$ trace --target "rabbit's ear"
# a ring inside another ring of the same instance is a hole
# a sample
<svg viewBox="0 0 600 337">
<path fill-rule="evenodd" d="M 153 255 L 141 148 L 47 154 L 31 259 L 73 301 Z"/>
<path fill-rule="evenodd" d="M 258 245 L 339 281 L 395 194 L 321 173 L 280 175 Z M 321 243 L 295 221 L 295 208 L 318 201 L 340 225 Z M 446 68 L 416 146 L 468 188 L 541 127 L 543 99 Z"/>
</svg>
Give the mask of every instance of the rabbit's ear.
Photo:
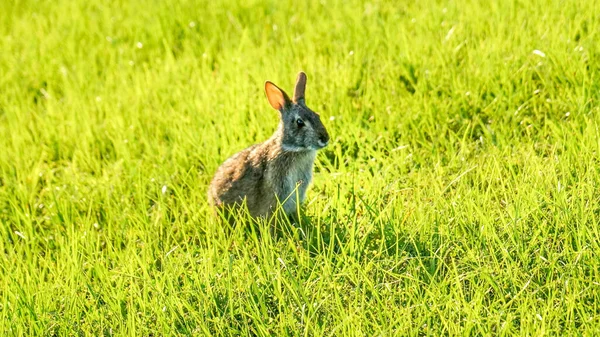
<svg viewBox="0 0 600 337">
<path fill-rule="evenodd" d="M 269 102 L 272 107 L 277 110 L 282 111 L 292 103 L 288 96 L 285 92 L 270 81 L 266 81 L 265 86 L 265 91 Z"/>
<path fill-rule="evenodd" d="M 306 74 L 304 72 L 300 72 L 297 77 L 297 79 L 294 94 L 294 101 L 298 103 L 301 99 L 303 102 L 305 95 L 305 90 L 307 78 Z"/>
</svg>

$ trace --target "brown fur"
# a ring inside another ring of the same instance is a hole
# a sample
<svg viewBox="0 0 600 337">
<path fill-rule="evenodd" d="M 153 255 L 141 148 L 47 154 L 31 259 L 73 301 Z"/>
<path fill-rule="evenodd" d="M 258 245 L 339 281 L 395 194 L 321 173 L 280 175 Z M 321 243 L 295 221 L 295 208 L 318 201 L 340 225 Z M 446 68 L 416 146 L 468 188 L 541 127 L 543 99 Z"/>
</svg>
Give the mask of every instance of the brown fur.
<svg viewBox="0 0 600 337">
<path fill-rule="evenodd" d="M 219 167 L 210 185 L 208 195 L 209 201 L 214 208 L 224 210 L 236 208 L 245 203 L 252 217 L 268 217 L 275 211 L 280 203 L 287 215 L 295 213 L 298 207 L 297 202 L 303 203 L 307 188 L 312 178 L 312 169 L 317 150 L 326 146 L 329 140 L 329 136 L 318 115 L 307 107 L 304 102 L 304 93 L 306 82 L 306 75 L 302 72 L 298 75 L 293 102 L 286 93 L 271 82 L 266 82 L 265 91 L 270 104 L 280 112 L 280 123 L 272 137 L 262 143 L 251 146 L 239 152 L 228 159 Z"/>
</svg>

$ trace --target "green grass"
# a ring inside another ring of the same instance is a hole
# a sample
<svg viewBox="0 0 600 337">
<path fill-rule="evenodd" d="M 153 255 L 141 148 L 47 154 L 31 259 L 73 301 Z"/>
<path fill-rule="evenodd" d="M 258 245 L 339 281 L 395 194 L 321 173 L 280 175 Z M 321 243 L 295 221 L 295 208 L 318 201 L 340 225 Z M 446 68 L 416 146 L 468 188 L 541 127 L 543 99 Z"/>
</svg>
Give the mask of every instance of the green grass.
<svg viewBox="0 0 600 337">
<path fill-rule="evenodd" d="M 600 335 L 600 3 L 594 0 L 452 1 L 274 1 L 187 1 L 170 3 L 154 1 L 0 0 L 0 335 L 302 335 L 306 336 L 445 335 Z M 332 138 L 331 145 L 319 153 L 305 207 L 309 222 L 274 238 L 265 227 L 240 226 L 224 229 L 212 216 L 206 201 L 207 186 L 218 165 L 234 152 L 269 137 L 277 125 L 277 113 L 270 108 L 261 88 L 268 78 L 290 92 L 299 69 L 308 73 L 307 103 L 322 116 Z"/>
</svg>

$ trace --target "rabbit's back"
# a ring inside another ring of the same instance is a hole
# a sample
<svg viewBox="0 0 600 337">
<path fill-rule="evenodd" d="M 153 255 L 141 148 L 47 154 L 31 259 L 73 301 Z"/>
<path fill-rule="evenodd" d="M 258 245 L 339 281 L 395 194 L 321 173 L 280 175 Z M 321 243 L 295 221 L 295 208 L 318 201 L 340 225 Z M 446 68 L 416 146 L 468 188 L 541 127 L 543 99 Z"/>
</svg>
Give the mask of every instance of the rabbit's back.
<svg viewBox="0 0 600 337">
<path fill-rule="evenodd" d="M 267 163 L 262 156 L 264 156 L 259 145 L 254 145 L 237 153 L 228 159 L 220 166 L 211 182 L 209 190 L 209 199 L 214 206 L 221 208 L 227 206 L 241 205 L 245 201 L 249 211 L 252 216 L 258 216 L 268 212 L 268 206 L 274 198 L 267 190 L 265 181 L 266 177 L 266 169 Z"/>
</svg>

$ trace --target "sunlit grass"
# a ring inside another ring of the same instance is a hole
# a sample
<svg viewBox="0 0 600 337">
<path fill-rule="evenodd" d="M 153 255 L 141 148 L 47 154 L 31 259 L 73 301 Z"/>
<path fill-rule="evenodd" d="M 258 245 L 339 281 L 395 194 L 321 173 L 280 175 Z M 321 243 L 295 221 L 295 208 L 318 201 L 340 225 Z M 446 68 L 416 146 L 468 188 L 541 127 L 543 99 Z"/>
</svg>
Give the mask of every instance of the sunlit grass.
<svg viewBox="0 0 600 337">
<path fill-rule="evenodd" d="M 600 7 L 595 1 L 454 2 L 262 1 L 185 1 L 181 2 L 105 1 L 7 1 L 0 2 L 0 334 L 5 335 L 454 335 L 598 335 L 600 331 L 600 131 L 599 127 Z M 271 80 L 290 92 L 299 69 L 308 73 L 307 104 L 321 114 L 333 141 L 319 153 L 302 225 L 284 226 L 277 236 L 264 224 L 223 227 L 213 216 L 206 202 L 206 188 L 219 163 L 238 150 L 269 137 L 278 122 L 262 91 L 264 80 Z"/>
</svg>

